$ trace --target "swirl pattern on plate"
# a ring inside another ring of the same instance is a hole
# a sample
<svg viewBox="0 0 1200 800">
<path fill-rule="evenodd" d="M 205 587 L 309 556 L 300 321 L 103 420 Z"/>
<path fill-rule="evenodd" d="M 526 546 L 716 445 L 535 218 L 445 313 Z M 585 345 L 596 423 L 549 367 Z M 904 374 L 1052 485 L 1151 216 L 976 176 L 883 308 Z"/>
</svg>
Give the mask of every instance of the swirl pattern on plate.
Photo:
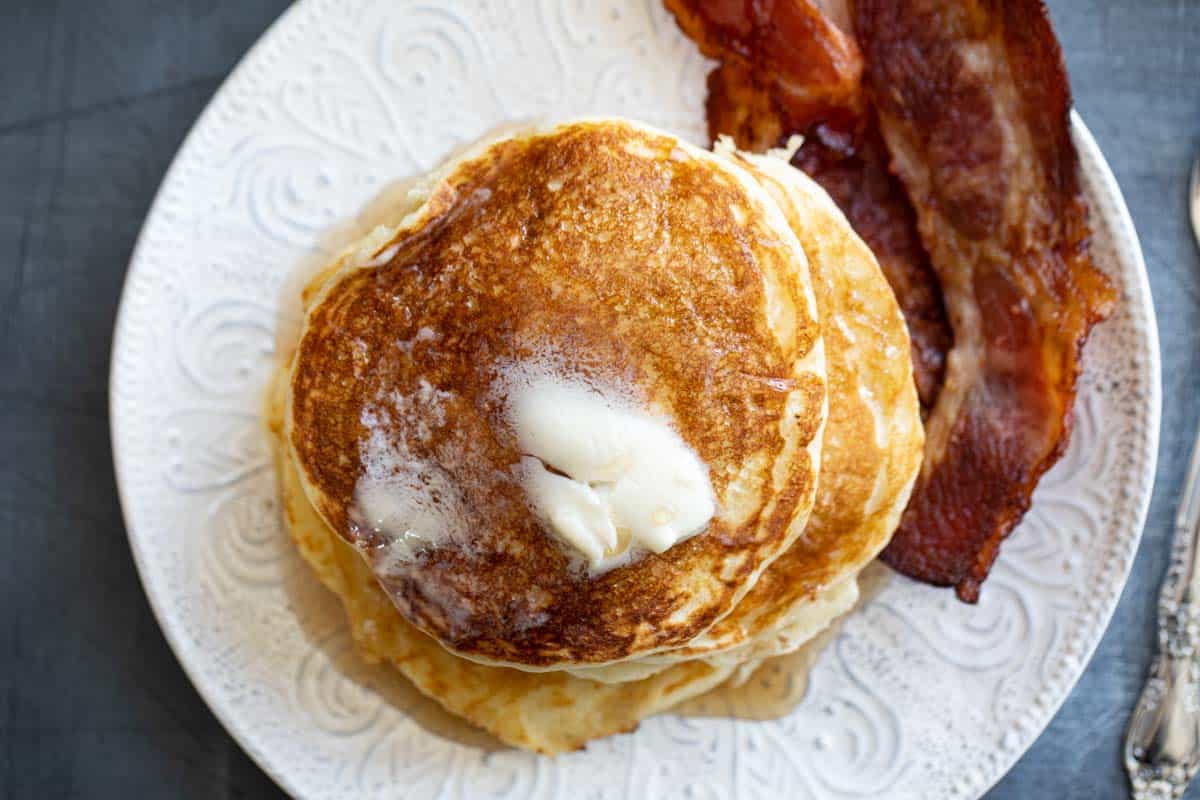
<svg viewBox="0 0 1200 800">
<path fill-rule="evenodd" d="M 325 246 L 319 237 L 332 222 L 353 217 L 385 184 L 434 163 L 459 140 L 474 137 L 511 117 L 621 111 L 703 142 L 704 63 L 655 0 L 579 4 L 573 0 L 484 0 L 469 4 L 381 0 L 304 0 L 293 7 L 244 60 L 189 136 L 162 187 L 134 255 L 117 328 L 111 391 L 114 449 L 130 537 L 147 590 L 168 638 L 210 705 L 248 752 L 296 797 L 369 797 L 390 786 L 409 785 L 409 796 L 574 798 L 797 796 L 973 798 L 992 784 L 1036 738 L 1084 667 L 1118 599 L 1144 520 L 1157 447 L 1159 382 L 1156 332 L 1140 250 L 1118 190 L 1093 141 L 1076 120 L 1085 189 L 1094 211 L 1096 260 L 1120 285 L 1125 300 L 1089 342 L 1075 434 L 1067 456 L 1045 479 L 1026 522 L 1014 533 L 977 608 L 963 609 L 944 593 L 897 578 L 846 626 L 817 663 L 803 701 L 781 719 L 758 722 L 716 717 L 652 718 L 637 732 L 552 761 L 446 734 L 351 657 L 339 611 L 273 535 L 253 530 L 274 500 L 255 384 L 272 344 L 265 330 L 285 319 L 278 293 L 298 261 Z"/>
</svg>

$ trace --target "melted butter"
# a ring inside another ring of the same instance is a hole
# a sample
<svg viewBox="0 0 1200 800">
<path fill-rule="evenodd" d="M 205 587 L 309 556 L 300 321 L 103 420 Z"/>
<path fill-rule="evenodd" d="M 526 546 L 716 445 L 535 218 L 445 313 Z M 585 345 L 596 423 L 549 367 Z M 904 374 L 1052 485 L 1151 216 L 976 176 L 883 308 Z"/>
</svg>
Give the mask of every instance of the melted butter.
<svg viewBox="0 0 1200 800">
<path fill-rule="evenodd" d="M 561 540 L 584 555 L 592 569 L 606 569 L 628 547 L 661 553 L 704 529 L 717 510 L 707 467 L 668 423 L 609 391 L 543 370 L 516 369 L 522 376 L 509 380 L 508 414 L 523 456 L 517 472 L 532 507 Z"/>
<path fill-rule="evenodd" d="M 461 538 L 465 517 L 459 492 L 448 477 L 434 464 L 413 456 L 400 444 L 389 439 L 376 417 L 387 415 L 385 411 L 364 412 L 363 421 L 370 433 L 359 449 L 364 470 L 356 484 L 352 513 L 359 518 L 355 521 L 375 535 L 371 538 L 384 546 L 376 554 L 374 567 L 379 574 L 388 574 L 422 550 Z"/>
</svg>

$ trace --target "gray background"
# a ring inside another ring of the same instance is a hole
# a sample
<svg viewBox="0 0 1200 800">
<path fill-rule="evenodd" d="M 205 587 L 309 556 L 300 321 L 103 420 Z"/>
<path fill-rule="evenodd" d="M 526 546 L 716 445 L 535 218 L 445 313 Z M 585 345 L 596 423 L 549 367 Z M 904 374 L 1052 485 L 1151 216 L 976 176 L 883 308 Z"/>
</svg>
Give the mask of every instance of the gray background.
<svg viewBox="0 0 1200 800">
<path fill-rule="evenodd" d="M 0 781 L 5 799 L 276 797 L 281 793 L 233 743 L 201 701 L 165 644 L 144 598 L 126 542 L 110 462 L 106 391 L 111 330 L 123 276 L 140 225 L 169 161 L 192 123 L 236 61 L 287 5 L 284 0 L 0 0 L 0 553 Z M 1118 798 L 1127 792 L 1119 761 L 1120 736 L 1152 651 L 1155 592 L 1165 566 L 1168 530 L 1200 405 L 1200 266 L 1184 213 L 1186 173 L 1200 130 L 1200 4 L 1177 0 L 1054 0 L 1051 5 L 1071 70 L 1077 104 L 1116 172 L 1143 242 L 1161 328 L 1164 371 L 1163 437 L 1157 486 L 1146 534 L 1117 615 L 1088 670 L 1051 726 L 988 798 Z"/>
</svg>

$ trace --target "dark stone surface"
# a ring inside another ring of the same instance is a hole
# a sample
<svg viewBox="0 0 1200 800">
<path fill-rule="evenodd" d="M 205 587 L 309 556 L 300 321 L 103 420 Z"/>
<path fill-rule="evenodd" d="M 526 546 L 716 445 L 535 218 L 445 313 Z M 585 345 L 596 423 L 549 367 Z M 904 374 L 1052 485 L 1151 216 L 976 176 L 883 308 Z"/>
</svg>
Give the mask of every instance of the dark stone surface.
<svg viewBox="0 0 1200 800">
<path fill-rule="evenodd" d="M 106 391 L 110 334 L 124 271 L 142 219 L 175 149 L 228 70 L 287 4 L 281 0 L 0 0 L 0 547 L 0 782 L 5 800 L 58 800 L 62 798 L 255 798 L 281 795 L 220 727 L 181 671 L 150 614 L 131 559 L 116 498 L 109 450 Z M 1164 419 L 1159 481 L 1144 542 L 1114 622 L 1077 688 L 1035 746 L 989 796 L 993 800 L 1037 798 L 1116 798 L 1128 796 L 1118 758 L 1124 724 L 1150 658 L 1154 627 L 1154 599 L 1166 562 L 1168 531 L 1200 406 L 1200 266 L 1184 214 L 1187 167 L 1200 138 L 1200 15 L 1200 4 L 1177 0 L 1055 0 L 1051 5 L 1072 71 L 1076 102 L 1116 172 L 1142 238 L 1160 321 L 1164 362 Z"/>
</svg>

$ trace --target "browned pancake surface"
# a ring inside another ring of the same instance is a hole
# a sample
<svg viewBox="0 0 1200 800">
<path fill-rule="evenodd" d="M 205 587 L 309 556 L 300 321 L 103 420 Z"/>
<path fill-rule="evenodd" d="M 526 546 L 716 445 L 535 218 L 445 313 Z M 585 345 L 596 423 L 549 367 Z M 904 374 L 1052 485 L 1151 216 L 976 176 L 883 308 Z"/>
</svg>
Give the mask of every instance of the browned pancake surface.
<svg viewBox="0 0 1200 800">
<path fill-rule="evenodd" d="M 794 253 L 734 178 L 684 152 L 671 137 L 619 125 L 576 123 L 546 135 L 502 141 L 437 185 L 417 227 L 400 234 L 386 264 L 346 271 L 322 292 L 310 314 L 293 369 L 290 444 L 320 513 L 337 533 L 366 552 L 381 545 L 378 534 L 355 522 L 354 491 L 363 468 L 357 456 L 367 435 L 363 414 L 394 396 L 413 399 L 416 417 L 394 414 L 387 432 L 415 457 L 436 465 L 461 492 L 466 526 L 455 542 L 425 550 L 381 583 L 408 620 L 463 655 L 534 666 L 603 662 L 686 643 L 731 609 L 749 581 L 786 543 L 792 518 L 811 501 L 815 471 L 809 458 L 779 459 L 786 445 L 780 424 L 789 392 L 798 392 L 800 454 L 820 429 L 824 387 L 819 375 L 794 370 L 820 340 Z M 709 466 L 717 500 L 756 494 L 758 511 L 736 521 L 719 514 L 703 533 L 665 552 L 589 578 L 532 516 L 512 471 L 520 456 L 513 433 L 505 423 L 500 373 L 506 365 L 542 358 L 549 352 L 581 376 L 632 386 L 674 420 L 679 433 Z M 768 327 L 766 274 L 783 277 L 784 299 L 797 313 L 794 329 L 782 340 Z M 433 397 L 439 408 L 421 410 L 420 399 Z M 771 480 L 776 461 L 782 461 L 782 480 Z"/>
</svg>

